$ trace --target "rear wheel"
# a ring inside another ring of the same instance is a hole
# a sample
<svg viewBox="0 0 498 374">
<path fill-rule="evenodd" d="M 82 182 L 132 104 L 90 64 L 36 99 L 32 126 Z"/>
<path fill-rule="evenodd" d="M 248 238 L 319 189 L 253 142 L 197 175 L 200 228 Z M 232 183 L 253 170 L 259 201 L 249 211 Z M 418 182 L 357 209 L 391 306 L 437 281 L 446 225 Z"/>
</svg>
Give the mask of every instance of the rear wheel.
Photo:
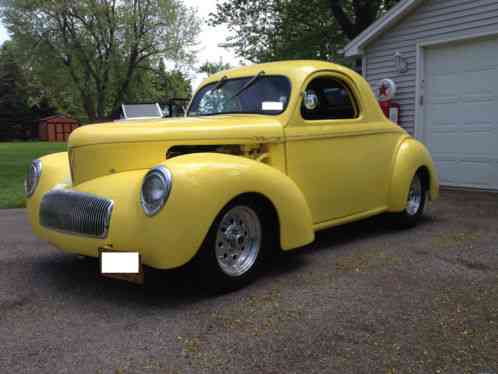
<svg viewBox="0 0 498 374">
<path fill-rule="evenodd" d="M 231 203 L 221 211 L 212 226 L 207 236 L 200 253 L 198 263 L 202 286 L 207 286 L 210 290 L 221 291 L 233 290 L 242 287 L 251 281 L 260 269 L 262 261 L 273 242 L 273 236 L 270 229 L 272 226 L 268 215 L 263 207 L 249 199 L 240 199 Z"/>
<path fill-rule="evenodd" d="M 402 227 L 412 227 L 416 225 L 422 216 L 424 212 L 427 192 L 427 188 L 424 184 L 421 173 L 417 173 L 412 180 L 409 189 L 406 207 L 404 211 L 396 215 L 397 220 L 397 224 Z"/>
</svg>

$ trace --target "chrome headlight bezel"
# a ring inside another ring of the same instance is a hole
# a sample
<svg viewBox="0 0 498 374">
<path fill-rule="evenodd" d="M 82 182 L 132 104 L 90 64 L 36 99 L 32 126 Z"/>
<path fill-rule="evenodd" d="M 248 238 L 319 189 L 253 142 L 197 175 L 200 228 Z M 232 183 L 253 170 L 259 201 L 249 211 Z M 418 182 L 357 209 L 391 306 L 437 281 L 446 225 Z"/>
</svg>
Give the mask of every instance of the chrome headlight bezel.
<svg viewBox="0 0 498 374">
<path fill-rule="evenodd" d="M 32 196 L 36 190 L 40 180 L 42 173 L 42 162 L 38 159 L 34 159 L 30 165 L 24 182 L 25 193 L 26 199 Z"/>
<path fill-rule="evenodd" d="M 162 209 L 166 202 L 170 194 L 172 186 L 172 175 L 170 171 L 164 166 L 160 165 L 150 170 L 145 176 L 142 182 L 140 197 L 141 205 L 146 215 L 150 217 L 155 215 Z M 147 182 L 149 182 L 151 178 L 158 178 L 158 179 L 162 185 L 162 193 L 160 198 L 154 200 L 147 197 L 145 189 Z"/>
</svg>

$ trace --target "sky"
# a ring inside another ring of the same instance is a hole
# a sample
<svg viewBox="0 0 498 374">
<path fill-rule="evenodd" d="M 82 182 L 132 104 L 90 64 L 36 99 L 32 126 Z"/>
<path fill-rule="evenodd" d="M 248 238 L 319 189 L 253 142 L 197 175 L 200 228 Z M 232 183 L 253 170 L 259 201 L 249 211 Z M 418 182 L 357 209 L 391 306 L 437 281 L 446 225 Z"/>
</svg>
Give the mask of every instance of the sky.
<svg viewBox="0 0 498 374">
<path fill-rule="evenodd" d="M 1 22 L 0 23 L 0 45 L 3 44 L 4 41 L 8 39 L 7 31 L 6 31 Z"/>
<path fill-rule="evenodd" d="M 216 5 L 219 0 L 182 0 L 187 6 L 197 8 L 198 10 L 198 15 L 203 21 L 201 34 L 199 36 L 199 48 L 198 57 L 199 65 L 207 61 L 214 62 L 218 62 L 221 58 L 224 63 L 228 63 L 234 67 L 240 65 L 239 60 L 232 51 L 217 46 L 225 41 L 225 37 L 228 33 L 228 30 L 223 26 L 219 26 L 215 28 L 208 26 L 206 22 L 210 12 L 214 12 L 216 9 Z M 193 81 L 194 90 L 206 75 L 197 75 Z"/>
<path fill-rule="evenodd" d="M 201 33 L 199 36 L 199 41 L 197 63 L 196 65 L 202 65 L 205 61 L 218 62 L 221 58 L 224 63 L 229 63 L 234 67 L 239 65 L 239 59 L 230 51 L 217 45 L 223 43 L 228 32 L 226 28 L 222 26 L 214 28 L 208 26 L 206 22 L 210 12 L 214 12 L 216 8 L 216 3 L 221 0 L 183 0 L 186 6 L 197 8 L 199 17 L 203 20 Z M 206 76 L 202 74 L 195 74 L 192 81 L 192 85 L 194 89 L 199 85 Z M 8 38 L 8 34 L 0 21 L 0 45 Z"/>
</svg>

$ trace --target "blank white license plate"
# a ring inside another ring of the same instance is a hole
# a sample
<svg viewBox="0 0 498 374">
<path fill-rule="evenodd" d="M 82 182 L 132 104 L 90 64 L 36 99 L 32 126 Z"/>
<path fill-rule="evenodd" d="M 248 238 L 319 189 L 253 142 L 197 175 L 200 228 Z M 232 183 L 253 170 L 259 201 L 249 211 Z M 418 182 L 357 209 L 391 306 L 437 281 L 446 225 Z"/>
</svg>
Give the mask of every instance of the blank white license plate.
<svg viewBox="0 0 498 374">
<path fill-rule="evenodd" d="M 101 272 L 103 275 L 110 274 L 137 274 L 141 272 L 140 263 L 140 256 L 138 252 L 114 252 L 102 251 L 100 256 L 101 264 Z"/>
</svg>

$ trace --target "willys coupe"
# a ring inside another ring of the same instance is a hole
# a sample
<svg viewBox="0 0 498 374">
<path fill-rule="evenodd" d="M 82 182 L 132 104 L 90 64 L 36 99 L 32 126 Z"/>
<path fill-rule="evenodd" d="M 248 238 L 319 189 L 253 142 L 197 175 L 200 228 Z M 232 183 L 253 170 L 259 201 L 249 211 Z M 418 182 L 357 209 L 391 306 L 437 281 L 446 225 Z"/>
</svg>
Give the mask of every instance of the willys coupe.
<svg viewBox="0 0 498 374">
<path fill-rule="evenodd" d="M 84 256 L 98 257 L 102 251 L 136 251 L 141 265 L 159 269 L 171 269 L 193 262 L 197 264 L 202 279 L 217 287 L 236 288 L 248 282 L 256 273 L 265 257 L 275 250 L 289 251 L 313 242 L 316 231 L 390 211 L 397 222 L 406 226 L 414 225 L 421 216 L 428 199 L 436 199 L 439 193 L 438 178 L 428 149 L 400 127 L 386 119 L 368 83 L 357 73 L 336 64 L 316 61 L 294 61 L 263 64 L 221 72 L 209 77 L 195 93 L 184 118 L 127 121 L 81 127 L 71 134 L 67 152 L 54 154 L 32 161 L 25 183 L 29 218 L 35 233 L 62 250 Z"/>
</svg>

